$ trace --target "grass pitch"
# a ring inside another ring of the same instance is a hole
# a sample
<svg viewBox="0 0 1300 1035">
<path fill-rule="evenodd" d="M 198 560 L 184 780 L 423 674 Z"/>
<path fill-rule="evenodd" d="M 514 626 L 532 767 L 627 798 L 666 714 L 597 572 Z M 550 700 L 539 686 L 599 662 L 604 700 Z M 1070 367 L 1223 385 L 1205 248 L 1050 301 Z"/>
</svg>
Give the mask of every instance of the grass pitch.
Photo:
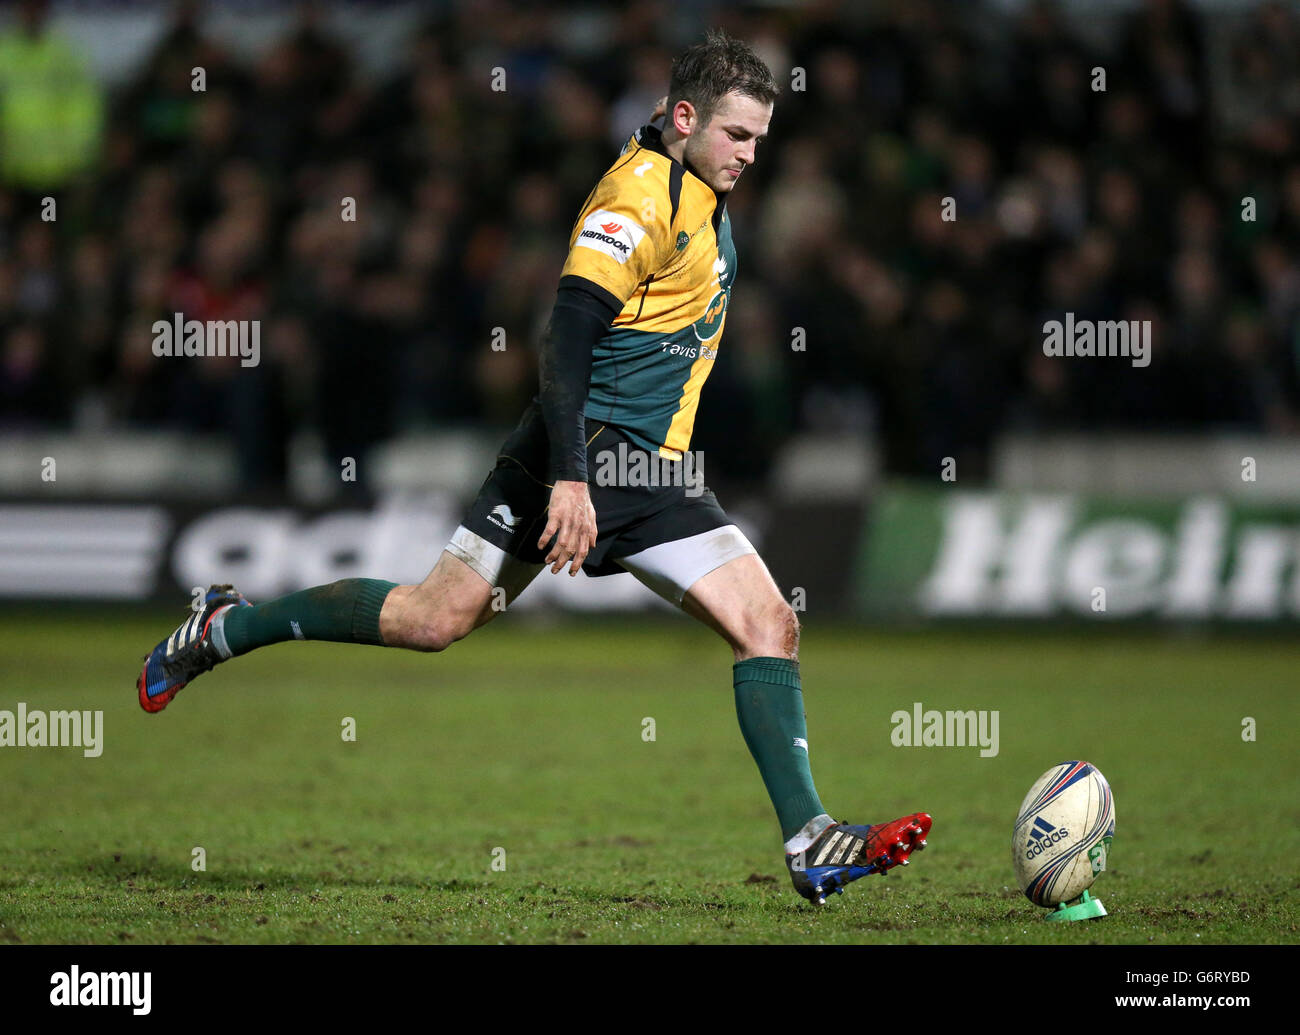
<svg viewBox="0 0 1300 1035">
<path fill-rule="evenodd" d="M 111 618 L 99 613 L 4 616 L 0 709 L 103 709 L 104 753 L 93 760 L 74 748 L 0 748 L 0 776 L 6 835 L 0 843 L 0 941 L 83 943 L 1296 943 L 1300 901 L 1294 860 L 1300 852 L 1295 647 L 1280 638 L 1190 638 L 1161 633 L 896 632 L 805 628 L 802 663 L 813 769 L 821 796 L 836 818 L 873 823 L 922 809 L 935 816 L 929 848 L 908 869 L 862 880 L 818 912 L 790 889 L 774 817 L 735 720 L 728 650 L 685 618 L 538 626 L 509 615 L 438 657 L 331 644 L 280 644 L 203 675 L 158 717 L 139 711 L 133 685 L 141 655 L 174 625 L 177 615 Z M 1009 836 L 1022 795 L 1050 764 L 1074 757 L 1095 762 L 1115 789 L 1117 831 L 1108 869 L 1094 888 L 1111 915 L 1088 923 L 1050 926 L 1013 885 Z M 926 709 L 999 710 L 999 754 L 983 759 L 975 747 L 893 747 L 890 716 L 919 700 Z M 1256 720 L 1256 741 L 1242 740 L 1243 718 Z M 355 720 L 356 742 L 341 737 L 346 718 Z M 206 854 L 206 870 L 191 867 L 196 847 Z"/>
</svg>

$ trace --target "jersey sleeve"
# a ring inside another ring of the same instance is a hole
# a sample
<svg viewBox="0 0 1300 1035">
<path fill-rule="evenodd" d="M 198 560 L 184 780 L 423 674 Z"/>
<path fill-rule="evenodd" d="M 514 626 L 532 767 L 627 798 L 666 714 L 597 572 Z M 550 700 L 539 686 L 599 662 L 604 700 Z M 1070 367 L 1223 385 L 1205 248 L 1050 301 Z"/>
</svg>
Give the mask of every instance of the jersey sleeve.
<svg viewBox="0 0 1300 1035">
<path fill-rule="evenodd" d="M 607 174 L 594 189 L 580 217 L 560 279 L 577 276 L 612 296 L 606 300 L 620 310 L 639 285 L 658 272 L 673 253 L 671 222 L 673 214 L 667 183 L 667 172 L 660 163 L 631 157 L 625 165 Z"/>
<path fill-rule="evenodd" d="M 618 314 L 585 289 L 571 283 L 560 287 L 550 321 L 543 336 L 539 366 L 540 384 L 539 399 L 549 444 L 549 476 L 551 480 L 587 481 L 587 465 L 584 407 L 588 393 L 594 346 Z"/>
</svg>

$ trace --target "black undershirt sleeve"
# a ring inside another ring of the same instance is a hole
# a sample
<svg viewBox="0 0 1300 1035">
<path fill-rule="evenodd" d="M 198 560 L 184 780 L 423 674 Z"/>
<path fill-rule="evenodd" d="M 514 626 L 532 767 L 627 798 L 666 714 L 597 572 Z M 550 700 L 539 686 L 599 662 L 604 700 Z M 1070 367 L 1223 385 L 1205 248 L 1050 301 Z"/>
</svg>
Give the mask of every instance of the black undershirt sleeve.
<svg viewBox="0 0 1300 1035">
<path fill-rule="evenodd" d="M 552 481 L 587 481 L 584 405 L 588 395 L 594 347 L 619 313 L 614 297 L 593 283 L 588 290 L 580 277 L 565 277 L 558 291 L 552 315 L 541 342 L 540 369 L 540 398 L 542 414 L 549 441 L 549 476 Z"/>
</svg>

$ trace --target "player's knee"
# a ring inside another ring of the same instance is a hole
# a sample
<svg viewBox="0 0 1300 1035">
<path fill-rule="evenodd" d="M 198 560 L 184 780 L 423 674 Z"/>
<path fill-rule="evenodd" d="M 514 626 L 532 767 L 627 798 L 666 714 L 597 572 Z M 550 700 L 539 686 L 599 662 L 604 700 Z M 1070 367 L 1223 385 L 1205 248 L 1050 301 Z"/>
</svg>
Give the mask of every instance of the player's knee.
<svg viewBox="0 0 1300 1035">
<path fill-rule="evenodd" d="M 417 650 L 425 652 L 441 652 L 469 634 L 475 626 L 471 617 L 454 614 L 435 614 L 418 623 L 414 632 L 412 647 Z"/>
<path fill-rule="evenodd" d="M 778 598 L 768 606 L 756 612 L 747 624 L 746 635 L 741 643 L 737 645 L 737 657 L 780 657 L 797 659 L 800 626 L 796 613 L 790 605 L 782 599 Z"/>
<path fill-rule="evenodd" d="M 797 658 L 800 628 L 800 624 L 796 613 L 789 603 L 782 600 L 772 619 L 772 630 L 780 653 L 776 655 L 793 659 Z"/>
</svg>

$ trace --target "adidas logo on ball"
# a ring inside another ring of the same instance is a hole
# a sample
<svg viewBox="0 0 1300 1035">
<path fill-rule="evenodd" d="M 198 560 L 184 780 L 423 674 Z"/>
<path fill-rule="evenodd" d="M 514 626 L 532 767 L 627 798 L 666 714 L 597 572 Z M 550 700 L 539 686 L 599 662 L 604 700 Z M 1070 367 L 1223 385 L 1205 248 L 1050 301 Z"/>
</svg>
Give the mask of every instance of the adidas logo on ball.
<svg viewBox="0 0 1300 1035">
<path fill-rule="evenodd" d="M 1068 837 L 1070 832 L 1064 827 L 1055 827 L 1040 816 L 1035 819 L 1026 848 L 1025 859 L 1032 859 L 1046 850 L 1052 845 Z"/>
</svg>

